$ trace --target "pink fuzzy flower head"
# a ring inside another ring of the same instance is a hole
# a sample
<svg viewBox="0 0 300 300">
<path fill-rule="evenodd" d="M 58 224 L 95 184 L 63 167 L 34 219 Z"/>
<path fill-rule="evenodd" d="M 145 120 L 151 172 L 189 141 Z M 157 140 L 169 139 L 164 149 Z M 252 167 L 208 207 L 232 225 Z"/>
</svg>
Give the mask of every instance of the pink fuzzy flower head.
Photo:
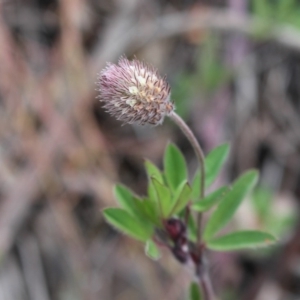
<svg viewBox="0 0 300 300">
<path fill-rule="evenodd" d="M 165 116 L 170 114 L 174 109 L 174 105 L 170 100 L 170 87 L 165 78 L 162 78 L 155 69 L 137 60 L 129 61 L 126 57 L 121 57 L 117 64 L 108 64 L 106 68 L 100 72 L 98 76 L 99 98 L 101 102 L 104 102 L 104 107 L 109 113 L 125 123 L 144 125 L 146 124 L 157 125 L 162 123 Z"/>
</svg>

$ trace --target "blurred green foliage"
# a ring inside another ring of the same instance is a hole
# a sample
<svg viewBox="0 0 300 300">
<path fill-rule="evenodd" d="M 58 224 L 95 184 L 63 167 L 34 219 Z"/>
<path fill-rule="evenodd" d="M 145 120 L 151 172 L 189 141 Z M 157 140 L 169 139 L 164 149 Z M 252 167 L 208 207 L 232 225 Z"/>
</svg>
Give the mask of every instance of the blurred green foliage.
<svg viewBox="0 0 300 300">
<path fill-rule="evenodd" d="M 252 0 L 252 10 L 255 15 L 265 20 L 274 24 L 277 23 L 283 23 L 288 24 L 300 29 L 300 5 L 299 1 L 293 0 Z"/>
<path fill-rule="evenodd" d="M 261 186 L 256 188 L 251 197 L 252 201 L 251 202 L 261 230 L 268 228 L 268 230 L 278 237 L 284 236 L 284 235 L 289 233 L 295 224 L 297 220 L 297 212 L 291 207 L 290 207 L 288 202 L 285 203 L 284 199 L 274 201 L 275 197 L 275 193 L 270 189 L 266 187 Z M 281 200 L 283 207 L 277 204 Z"/>
<path fill-rule="evenodd" d="M 212 94 L 216 92 L 221 85 L 227 80 L 229 73 L 219 53 L 220 41 L 218 37 L 213 34 L 210 34 L 199 48 L 196 58 L 194 69 L 193 71 L 182 71 L 175 79 L 172 89 L 172 97 L 175 101 L 177 113 L 184 118 L 190 110 L 190 104 L 193 99 L 209 99 Z"/>
</svg>

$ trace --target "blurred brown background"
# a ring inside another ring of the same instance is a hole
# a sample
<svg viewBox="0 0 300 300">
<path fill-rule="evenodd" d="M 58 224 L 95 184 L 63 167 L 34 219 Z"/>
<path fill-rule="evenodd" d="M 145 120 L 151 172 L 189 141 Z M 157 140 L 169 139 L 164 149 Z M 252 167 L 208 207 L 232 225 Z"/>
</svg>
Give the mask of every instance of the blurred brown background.
<svg viewBox="0 0 300 300">
<path fill-rule="evenodd" d="M 236 228 L 262 228 L 278 235 L 279 245 L 267 251 L 211 254 L 210 271 L 220 299 L 259 300 L 300 299 L 300 228 L 299 217 L 300 169 L 300 1 L 286 0 L 269 1 L 265 0 L 197 0 L 1 0 L 0 5 L 0 294 L 0 300 L 120 300 L 187 299 L 186 290 L 192 275 L 164 251 L 163 258 L 158 264 L 145 257 L 142 245 L 118 233 L 104 222 L 101 211 L 104 207 L 116 205 L 112 192 L 113 185 L 119 181 L 141 194 L 146 192 L 146 177 L 143 167 L 143 158 L 147 157 L 160 166 L 164 148 L 169 140 L 176 142 L 186 156 L 192 176 L 196 164 L 192 149 L 176 127 L 169 121 L 156 128 L 123 126 L 105 113 L 96 97 L 96 77 L 107 61 L 116 62 L 120 55 L 134 56 L 152 64 L 163 74 L 167 74 L 178 113 L 189 123 L 206 152 L 226 140 L 232 144 L 230 159 L 215 186 L 228 183 L 248 168 L 258 168 L 261 172 L 259 187 L 239 211 L 231 227 Z"/>
</svg>

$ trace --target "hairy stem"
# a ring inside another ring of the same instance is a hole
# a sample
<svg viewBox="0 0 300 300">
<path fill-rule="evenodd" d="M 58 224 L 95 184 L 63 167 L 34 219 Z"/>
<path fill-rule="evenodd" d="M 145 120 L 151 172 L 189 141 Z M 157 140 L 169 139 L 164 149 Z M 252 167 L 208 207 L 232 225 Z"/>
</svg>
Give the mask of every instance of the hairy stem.
<svg viewBox="0 0 300 300">
<path fill-rule="evenodd" d="M 204 156 L 203 152 L 195 136 L 191 130 L 181 117 L 173 111 L 170 115 L 170 117 L 179 127 L 185 135 L 191 144 L 197 157 L 199 163 L 200 171 L 200 181 L 201 179 L 200 186 L 201 192 L 200 196 L 201 200 L 204 196 L 205 190 L 205 173 Z M 202 230 L 201 227 L 202 219 L 202 215 L 200 212 L 197 216 L 197 226 L 198 230 L 197 239 L 197 243 L 200 247 L 201 239 L 201 234 Z"/>
<path fill-rule="evenodd" d="M 196 274 L 198 278 L 202 293 L 205 300 L 216 300 L 213 290 L 210 278 L 206 268 L 203 262 L 203 248 L 201 244 L 202 226 L 201 227 L 202 219 L 202 215 L 200 212 L 197 216 L 197 226 L 198 230 L 197 235 L 197 242 L 199 253 L 198 252 L 199 257 L 199 261 L 196 267 Z M 200 199 L 204 198 L 205 192 L 205 160 L 203 152 L 195 136 L 191 130 L 181 117 L 173 111 L 169 116 L 179 127 L 187 138 L 191 144 L 197 157 L 199 163 L 200 171 L 200 181 L 201 179 L 200 186 L 201 190 Z"/>
<path fill-rule="evenodd" d="M 206 272 L 202 274 L 198 274 L 199 282 L 200 288 L 201 286 L 201 291 L 205 300 L 216 300 L 209 275 L 208 276 L 207 272 Z"/>
</svg>

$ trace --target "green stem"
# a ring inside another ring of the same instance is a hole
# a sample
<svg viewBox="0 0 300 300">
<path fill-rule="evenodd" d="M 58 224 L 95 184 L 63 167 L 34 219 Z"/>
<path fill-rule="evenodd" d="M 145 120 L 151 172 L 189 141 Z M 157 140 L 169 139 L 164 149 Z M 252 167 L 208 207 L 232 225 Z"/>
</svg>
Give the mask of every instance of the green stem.
<svg viewBox="0 0 300 300">
<path fill-rule="evenodd" d="M 204 263 L 204 257 L 203 248 L 201 244 L 202 226 L 202 213 L 198 213 L 197 218 L 197 230 L 198 228 L 197 236 L 197 241 L 199 260 L 198 264 L 196 266 L 196 274 L 198 278 L 198 283 L 201 288 L 201 291 L 205 300 L 216 300 L 209 275 L 206 267 Z M 204 198 L 205 192 L 205 158 L 202 150 L 195 136 L 191 130 L 181 117 L 173 111 L 169 116 L 179 127 L 187 138 L 191 144 L 197 157 L 199 163 L 200 171 L 200 184 L 201 188 L 200 199 Z"/>
<path fill-rule="evenodd" d="M 169 116 L 179 127 L 187 138 L 191 144 L 197 157 L 199 163 L 200 171 L 200 181 L 201 179 L 200 186 L 201 191 L 200 198 L 204 198 L 205 190 L 205 160 L 203 152 L 195 136 L 191 130 L 185 122 L 178 114 L 173 111 Z M 200 247 L 202 230 L 201 227 L 202 219 L 202 215 L 200 212 L 197 216 L 197 226 L 198 230 L 197 239 L 197 243 Z"/>
</svg>

